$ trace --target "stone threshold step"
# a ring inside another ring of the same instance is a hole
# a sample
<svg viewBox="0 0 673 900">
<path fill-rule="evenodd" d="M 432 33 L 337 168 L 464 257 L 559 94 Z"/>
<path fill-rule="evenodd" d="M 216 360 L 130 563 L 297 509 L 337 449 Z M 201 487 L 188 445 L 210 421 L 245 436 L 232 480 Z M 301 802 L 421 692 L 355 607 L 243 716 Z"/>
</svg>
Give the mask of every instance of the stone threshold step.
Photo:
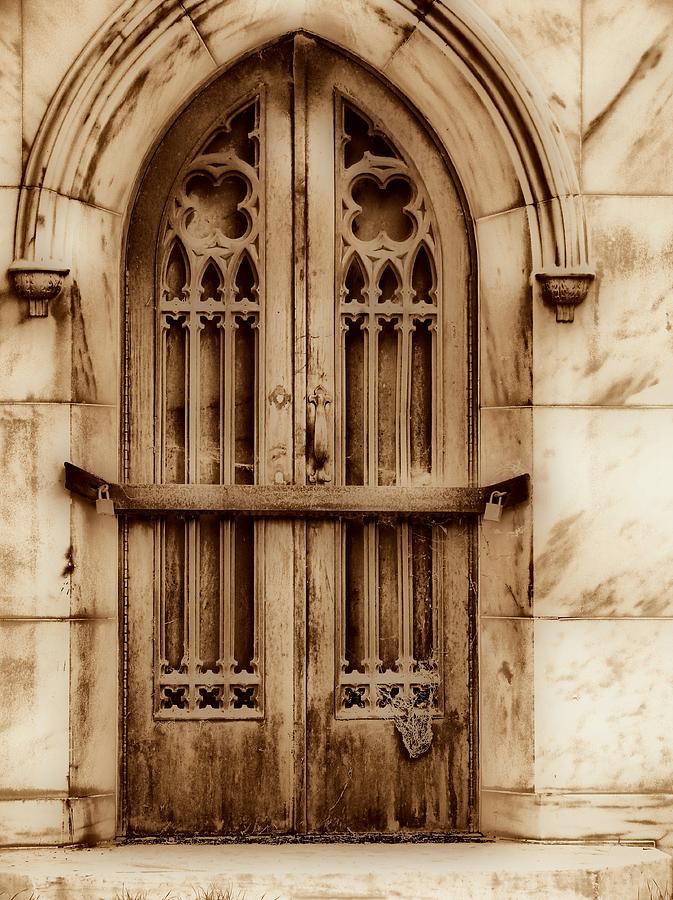
<svg viewBox="0 0 673 900">
<path fill-rule="evenodd" d="M 614 900 L 672 900 L 672 858 L 657 849 L 610 844 L 546 844 L 499 841 L 490 843 L 412 844 L 126 844 L 88 848 L 12 849 L 0 851 L 0 900 L 112 900 L 123 896 L 132 900 L 195 900 L 210 888 L 218 888 L 235 900 L 437 900 Z"/>
</svg>

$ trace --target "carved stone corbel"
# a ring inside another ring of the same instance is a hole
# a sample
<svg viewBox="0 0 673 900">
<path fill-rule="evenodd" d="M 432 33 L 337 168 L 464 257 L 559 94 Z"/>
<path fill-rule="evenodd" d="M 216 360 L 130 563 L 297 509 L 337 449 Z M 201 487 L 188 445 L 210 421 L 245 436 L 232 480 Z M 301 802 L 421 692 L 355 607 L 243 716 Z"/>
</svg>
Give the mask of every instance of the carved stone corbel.
<svg viewBox="0 0 673 900">
<path fill-rule="evenodd" d="M 543 299 L 550 305 L 556 306 L 556 322 L 568 323 L 573 322 L 575 307 L 583 302 L 595 277 L 595 273 L 591 269 L 582 267 L 570 269 L 558 268 L 536 273 L 535 277 L 541 285 Z"/>
<path fill-rule="evenodd" d="M 62 289 L 64 281 L 70 270 L 67 265 L 53 260 L 34 260 L 18 259 L 11 264 L 8 269 L 13 281 L 16 292 L 20 297 L 29 301 L 29 316 L 44 317 L 48 315 L 48 302 L 59 295 Z"/>
</svg>

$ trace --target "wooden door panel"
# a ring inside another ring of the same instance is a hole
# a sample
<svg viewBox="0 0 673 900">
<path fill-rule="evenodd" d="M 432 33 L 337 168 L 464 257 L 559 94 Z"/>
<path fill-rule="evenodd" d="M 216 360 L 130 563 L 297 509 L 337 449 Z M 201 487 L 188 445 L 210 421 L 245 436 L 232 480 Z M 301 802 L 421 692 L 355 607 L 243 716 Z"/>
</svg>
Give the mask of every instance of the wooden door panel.
<svg viewBox="0 0 673 900">
<path fill-rule="evenodd" d="M 127 813 L 129 834 L 215 834 L 287 832 L 292 824 L 292 679 L 287 648 L 292 646 L 292 620 L 284 586 L 292 577 L 292 532 L 290 523 L 272 523 L 274 535 L 265 535 L 273 549 L 265 554 L 263 580 L 266 590 L 265 629 L 266 639 L 265 671 L 275 673 L 265 684 L 263 721 L 158 721 L 154 717 L 153 603 L 131 602 L 138 596 L 151 598 L 154 590 L 152 569 L 146 564 L 153 547 L 154 525 L 137 522 L 129 530 L 129 582 L 128 651 Z"/>
<path fill-rule="evenodd" d="M 460 197 L 434 144 L 399 100 L 366 71 L 314 43 L 307 50 L 311 89 L 307 105 L 308 327 L 307 381 L 310 388 L 319 384 L 334 401 L 329 409 L 329 461 L 322 476 L 336 483 L 369 485 L 373 497 L 379 487 L 467 483 L 469 476 L 467 396 L 467 312 L 468 246 Z M 459 524 L 436 526 L 369 518 L 360 524 L 310 522 L 307 527 L 308 616 L 307 725 L 307 829 L 319 832 L 467 831 L 470 824 L 470 662 L 469 527 Z M 428 752 L 411 759 L 392 719 L 396 702 L 414 703 L 424 690 L 432 696 L 432 740 Z"/>
<path fill-rule="evenodd" d="M 339 526 L 312 522 L 308 526 L 308 590 L 309 594 L 307 752 L 308 831 L 331 833 L 422 831 L 433 832 L 469 831 L 472 802 L 470 778 L 472 745 L 470 667 L 473 662 L 469 638 L 470 626 L 466 590 L 471 529 L 461 524 L 446 526 L 448 533 L 443 538 L 445 561 L 441 578 L 444 589 L 441 665 L 444 675 L 442 716 L 433 718 L 433 741 L 427 754 L 411 760 L 391 720 L 338 719 L 335 700 L 336 633 L 335 554 L 329 550 L 335 546 Z"/>
<path fill-rule="evenodd" d="M 142 185 L 129 231 L 128 347 L 130 356 L 128 401 L 129 445 L 127 480 L 198 484 L 291 483 L 293 442 L 292 393 L 292 233 L 291 50 L 279 48 L 271 61 L 249 60 L 205 90 L 168 132 Z M 214 514 L 127 524 L 126 816 L 128 834 L 207 834 L 288 832 L 293 822 L 293 531 L 290 521 L 232 521 Z M 162 150 L 181 148 L 181 167 Z M 253 103 L 257 111 L 253 122 L 245 112 Z"/>
</svg>

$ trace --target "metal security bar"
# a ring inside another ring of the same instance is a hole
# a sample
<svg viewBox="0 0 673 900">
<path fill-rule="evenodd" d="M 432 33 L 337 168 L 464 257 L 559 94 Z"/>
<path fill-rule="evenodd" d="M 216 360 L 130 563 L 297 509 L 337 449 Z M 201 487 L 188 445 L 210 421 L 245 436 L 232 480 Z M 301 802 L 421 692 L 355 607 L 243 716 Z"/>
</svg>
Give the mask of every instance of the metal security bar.
<svg viewBox="0 0 673 900">
<path fill-rule="evenodd" d="M 70 463 L 65 462 L 65 486 L 71 492 L 93 503 L 107 493 L 112 502 L 114 514 L 132 516 L 181 516 L 212 512 L 234 517 L 243 515 L 264 518 L 360 518 L 372 516 L 415 517 L 435 520 L 453 516 L 482 515 L 493 493 L 501 494 L 500 505 L 504 509 L 526 501 L 529 496 L 529 474 L 522 474 L 490 485 L 475 487 L 335 486 L 259 485 L 147 484 L 119 484 L 111 483 Z"/>
</svg>

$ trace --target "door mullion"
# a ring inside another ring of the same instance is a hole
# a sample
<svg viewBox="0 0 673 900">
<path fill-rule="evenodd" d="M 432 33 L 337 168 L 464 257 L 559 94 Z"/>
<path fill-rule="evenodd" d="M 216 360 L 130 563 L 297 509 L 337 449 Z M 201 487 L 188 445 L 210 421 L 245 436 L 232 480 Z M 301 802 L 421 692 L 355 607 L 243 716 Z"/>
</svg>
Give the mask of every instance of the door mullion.
<svg viewBox="0 0 673 900">
<path fill-rule="evenodd" d="M 186 523 L 186 548 L 185 559 L 186 567 L 184 613 L 184 627 L 189 701 L 189 711 L 195 710 L 196 705 L 196 691 L 195 682 L 199 651 L 198 638 L 197 610 L 199 599 L 199 554 L 198 550 L 199 528 L 197 517 L 190 517 Z M 199 483 L 200 389 L 200 341 L 203 323 L 199 316 L 192 312 L 188 319 L 187 332 L 188 345 L 185 371 L 187 382 L 186 388 L 187 446 L 186 482 L 190 484 Z"/>
<path fill-rule="evenodd" d="M 299 34 L 294 40 L 293 57 L 293 110 L 294 122 L 292 156 L 293 186 L 294 330 L 294 391 L 294 484 L 306 484 L 306 433 L 308 340 L 307 333 L 307 201 L 307 71 L 309 43 Z M 306 663 L 308 647 L 307 632 L 308 601 L 307 586 L 307 530 L 305 521 L 297 520 L 293 525 L 294 561 L 294 765 L 294 830 L 301 833 L 307 831 L 307 744 L 306 725 L 307 679 Z"/>
<path fill-rule="evenodd" d="M 187 522 L 187 550 L 186 554 L 188 570 L 188 576 L 185 580 L 186 597 L 185 601 L 185 625 L 187 652 L 187 673 L 189 688 L 189 710 L 195 710 L 197 700 L 195 684 L 199 652 L 198 643 L 197 608 L 198 601 L 199 541 L 199 523 L 197 518 L 190 518 Z"/>
</svg>

